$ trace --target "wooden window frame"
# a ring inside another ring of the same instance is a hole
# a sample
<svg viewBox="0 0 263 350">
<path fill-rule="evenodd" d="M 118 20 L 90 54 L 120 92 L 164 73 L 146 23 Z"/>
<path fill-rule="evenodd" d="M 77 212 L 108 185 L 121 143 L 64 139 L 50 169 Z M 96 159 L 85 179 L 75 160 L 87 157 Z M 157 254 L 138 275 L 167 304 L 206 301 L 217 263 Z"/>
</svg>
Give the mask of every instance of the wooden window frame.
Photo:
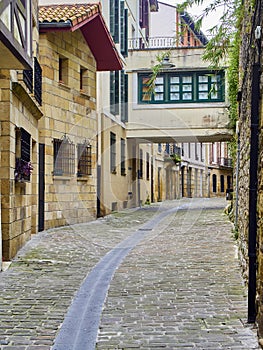
<svg viewBox="0 0 263 350">
<path fill-rule="evenodd" d="M 150 79 L 150 74 L 144 73 L 138 73 L 138 104 L 156 104 L 201 103 L 208 103 L 225 102 L 225 75 L 224 71 L 220 71 L 216 72 L 212 71 L 206 71 L 202 72 L 198 71 L 190 71 L 188 72 L 182 72 L 162 73 L 158 75 L 157 79 L 162 78 L 164 83 L 158 82 L 154 85 L 155 93 L 151 92 L 148 83 Z M 200 95 L 202 93 L 201 86 L 206 84 L 200 81 L 200 77 L 204 76 L 207 76 L 207 91 L 207 98 L 201 98 Z M 156 98 L 157 94 L 162 94 L 161 87 L 163 85 L 163 98 Z M 178 99 L 171 99 L 171 93 L 178 94 Z M 178 82 L 173 82 L 171 78 L 176 78 Z M 191 98 L 186 98 L 186 94 L 191 94 Z M 186 78 L 191 78 L 188 83 Z M 215 92 L 217 92 L 217 97 L 214 96 Z"/>
</svg>

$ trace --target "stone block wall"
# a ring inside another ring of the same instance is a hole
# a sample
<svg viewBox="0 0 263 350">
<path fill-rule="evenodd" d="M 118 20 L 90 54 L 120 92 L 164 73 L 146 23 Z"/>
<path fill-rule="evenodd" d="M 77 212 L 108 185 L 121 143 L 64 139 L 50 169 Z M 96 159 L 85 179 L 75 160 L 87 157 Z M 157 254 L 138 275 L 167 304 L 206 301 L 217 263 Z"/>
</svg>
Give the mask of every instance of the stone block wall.
<svg viewBox="0 0 263 350">
<path fill-rule="evenodd" d="M 38 166 L 37 162 L 38 156 L 38 120 L 41 114 L 36 103 L 28 93 L 19 78 L 19 74 L 14 71 L 5 71 L 1 70 L 0 77 L 1 92 L 0 101 L 0 110 L 1 132 L 0 138 L 1 146 L 1 165 L 0 169 L 1 187 L 1 207 L 3 258 L 5 260 L 9 260 L 14 257 L 18 250 L 28 240 L 32 234 L 37 232 L 38 218 L 37 208 L 38 202 L 37 190 L 38 184 Z M 17 145 L 18 141 L 16 132 L 22 128 L 31 135 L 30 142 L 30 159 L 33 166 L 33 171 L 29 179 L 22 183 L 15 180 L 15 175 L 14 175 L 16 160 L 19 156 L 17 149 Z M 17 84 L 15 89 L 13 83 Z M 19 91 L 16 90 L 19 85 Z"/>
<path fill-rule="evenodd" d="M 40 61 L 43 71 L 43 107 L 44 115 L 40 124 L 40 142 L 45 144 L 45 229 L 64 225 L 85 222 L 96 217 L 96 187 L 97 175 L 96 171 L 97 157 L 97 126 L 96 103 L 96 62 L 80 31 L 41 34 L 39 43 Z M 62 139 L 65 135 L 74 145 L 76 150 L 75 167 L 74 174 L 68 176 L 54 175 L 54 139 Z M 86 141 L 90 143 L 92 151 L 92 175 L 77 177 L 77 144 L 81 144 Z M 63 60 L 62 78 L 59 69 L 59 59 Z M 81 83 L 81 69 L 83 74 Z"/>
</svg>

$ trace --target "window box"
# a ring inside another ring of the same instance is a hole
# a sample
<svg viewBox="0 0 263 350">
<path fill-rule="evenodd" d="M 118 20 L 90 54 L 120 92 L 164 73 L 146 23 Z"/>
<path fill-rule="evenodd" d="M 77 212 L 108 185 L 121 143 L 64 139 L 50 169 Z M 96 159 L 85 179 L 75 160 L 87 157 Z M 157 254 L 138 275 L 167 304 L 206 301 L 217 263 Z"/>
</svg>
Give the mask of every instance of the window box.
<svg viewBox="0 0 263 350">
<path fill-rule="evenodd" d="M 15 180 L 17 182 L 23 182 L 30 181 L 30 174 L 32 173 L 33 167 L 30 161 L 28 162 L 20 158 L 17 158 L 16 161 L 15 172 L 14 170 Z"/>
</svg>

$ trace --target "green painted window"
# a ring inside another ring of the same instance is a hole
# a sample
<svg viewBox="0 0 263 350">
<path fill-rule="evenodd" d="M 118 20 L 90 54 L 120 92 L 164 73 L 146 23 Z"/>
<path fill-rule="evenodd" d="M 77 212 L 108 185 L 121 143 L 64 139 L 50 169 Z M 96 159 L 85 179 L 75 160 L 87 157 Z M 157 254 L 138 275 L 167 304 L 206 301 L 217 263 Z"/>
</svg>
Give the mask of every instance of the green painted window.
<svg viewBox="0 0 263 350">
<path fill-rule="evenodd" d="M 138 77 L 139 94 L 138 95 L 139 103 L 185 103 L 208 102 L 223 102 L 225 97 L 224 94 L 225 89 L 224 86 L 224 71 L 216 72 L 206 72 L 202 72 L 168 73 L 161 74 L 156 78 L 153 92 L 151 92 L 149 86 L 150 74 L 139 74 Z"/>
</svg>

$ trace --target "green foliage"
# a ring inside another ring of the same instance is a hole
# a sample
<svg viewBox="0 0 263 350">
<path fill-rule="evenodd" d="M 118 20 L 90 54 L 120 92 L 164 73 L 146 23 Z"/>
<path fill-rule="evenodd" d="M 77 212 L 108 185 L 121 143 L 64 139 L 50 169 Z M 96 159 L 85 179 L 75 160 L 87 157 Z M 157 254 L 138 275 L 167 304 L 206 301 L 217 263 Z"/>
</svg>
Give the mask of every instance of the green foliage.
<svg viewBox="0 0 263 350">
<path fill-rule="evenodd" d="M 158 75 L 162 69 L 163 64 L 163 60 L 166 58 L 169 58 L 171 54 L 171 49 L 170 49 L 161 53 L 156 56 L 157 64 L 152 67 L 152 73 L 149 80 L 147 85 L 148 85 L 149 88 L 148 93 L 150 94 L 154 93 L 155 89 L 155 82 Z"/>
</svg>

